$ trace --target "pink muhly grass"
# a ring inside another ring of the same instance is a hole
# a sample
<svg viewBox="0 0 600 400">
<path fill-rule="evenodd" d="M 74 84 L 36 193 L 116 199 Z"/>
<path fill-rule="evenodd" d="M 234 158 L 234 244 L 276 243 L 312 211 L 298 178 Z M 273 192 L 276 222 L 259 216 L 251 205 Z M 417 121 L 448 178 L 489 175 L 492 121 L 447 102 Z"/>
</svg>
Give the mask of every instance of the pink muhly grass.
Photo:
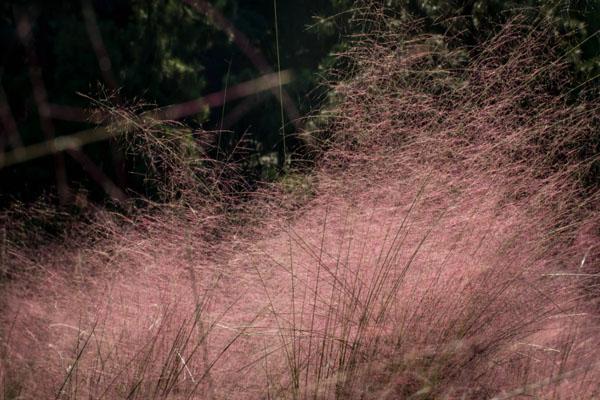
<svg viewBox="0 0 600 400">
<path fill-rule="evenodd" d="M 150 162 L 163 202 L 133 212 L 130 220 L 99 210 L 88 224 L 74 225 L 66 243 L 46 242 L 32 250 L 16 239 L 4 239 L 2 252 L 16 255 L 10 273 L 19 275 L 4 285 L 0 332 L 0 375 L 3 398 L 293 398 L 384 398 L 507 399 L 522 395 L 566 399 L 596 398 L 599 393 L 597 302 L 592 278 L 598 274 L 598 190 L 580 183 L 598 157 L 587 149 L 597 129 L 598 102 L 581 100 L 571 105 L 563 92 L 548 88 L 549 82 L 562 89 L 565 69 L 543 27 L 523 27 L 516 19 L 478 49 L 450 49 L 443 37 L 418 36 L 377 16 L 373 30 L 357 37 L 354 48 L 338 56 L 352 61 L 354 69 L 331 87 L 335 102 L 325 110 L 328 135 L 313 135 L 320 152 L 312 175 L 258 190 L 243 203 L 235 200 L 234 166 L 216 164 L 191 149 L 182 128 L 144 122 L 129 143 Z M 125 111 L 111 110 L 119 118 L 134 118 Z M 19 266 L 36 272 L 19 273 Z"/>
</svg>

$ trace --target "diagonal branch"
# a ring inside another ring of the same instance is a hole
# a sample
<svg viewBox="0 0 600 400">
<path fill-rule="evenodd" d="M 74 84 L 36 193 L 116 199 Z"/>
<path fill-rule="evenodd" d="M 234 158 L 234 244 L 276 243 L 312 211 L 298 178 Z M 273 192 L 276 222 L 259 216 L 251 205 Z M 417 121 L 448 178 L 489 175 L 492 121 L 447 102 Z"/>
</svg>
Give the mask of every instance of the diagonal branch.
<svg viewBox="0 0 600 400">
<path fill-rule="evenodd" d="M 184 0 L 184 2 L 196 10 L 207 16 L 215 26 L 231 38 L 236 45 L 257 69 L 262 74 L 269 74 L 273 73 L 273 69 L 259 49 L 253 46 L 247 36 L 239 30 L 216 8 L 206 0 Z M 293 100 L 285 90 L 278 90 L 282 86 L 272 87 L 271 92 L 276 98 L 282 102 L 285 111 L 288 117 L 297 130 L 300 131 L 302 127 L 299 112 Z"/>
<path fill-rule="evenodd" d="M 183 118 L 198 113 L 205 107 L 216 107 L 222 105 L 225 100 L 225 91 L 219 91 L 198 99 L 178 104 L 163 107 L 147 111 L 139 115 L 137 121 L 118 121 L 110 124 L 89 129 L 69 135 L 61 136 L 25 147 L 18 148 L 6 153 L 0 153 L 0 168 L 6 167 L 68 150 L 78 149 L 85 145 L 106 140 L 133 130 L 139 122 L 154 120 L 173 120 Z M 277 87 L 280 81 L 277 73 L 271 73 L 250 81 L 245 82 L 228 89 L 227 94 L 227 101 L 245 97 Z M 281 84 L 286 84 L 292 81 L 293 77 L 289 70 L 281 71 Z"/>
</svg>

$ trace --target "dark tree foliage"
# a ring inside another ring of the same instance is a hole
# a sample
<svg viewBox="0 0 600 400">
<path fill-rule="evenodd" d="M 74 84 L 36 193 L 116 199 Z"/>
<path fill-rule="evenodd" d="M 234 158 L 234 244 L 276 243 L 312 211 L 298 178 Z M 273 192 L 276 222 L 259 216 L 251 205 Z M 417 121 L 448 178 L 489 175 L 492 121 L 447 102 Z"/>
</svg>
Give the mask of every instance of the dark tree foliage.
<svg viewBox="0 0 600 400">
<path fill-rule="evenodd" d="M 2 101 L 14 121 L 19 143 L 13 143 L 3 128 L 2 150 L 41 142 L 47 138 L 44 134 L 31 76 L 32 68 L 41 71 L 41 80 L 49 104 L 72 107 L 90 107 L 90 98 L 110 98 L 118 105 L 137 103 L 160 106 L 188 101 L 262 75 L 230 38 L 198 10 L 181 0 L 83 0 L 74 2 L 12 1 L 4 2 L 0 9 L 2 58 L 1 77 L 3 92 Z M 279 103 L 269 93 L 260 93 L 246 100 L 247 110 L 234 119 L 226 117 L 242 100 L 204 111 L 185 120 L 190 126 L 210 130 L 222 128 L 231 132 L 218 135 L 216 156 L 244 158 L 249 177 L 260 178 L 263 167 L 257 162 L 260 154 L 276 153 L 281 146 Z M 281 2 L 278 6 L 281 69 L 294 69 L 296 79 L 288 89 L 300 112 L 306 114 L 314 104 L 315 71 L 334 40 L 334 36 L 319 36 L 305 29 L 315 13 L 331 10 L 327 0 L 305 5 L 301 2 Z M 221 0 L 211 2 L 236 28 L 249 38 L 252 45 L 261 51 L 274 71 L 277 67 L 274 9 L 273 1 L 252 1 Z M 5 202 L 10 197 L 32 200 L 44 191 L 54 191 L 54 159 L 49 156 L 2 169 L 0 190 Z M 83 151 L 107 176 L 125 189 L 143 190 L 144 181 L 134 176 L 119 176 L 118 155 L 111 142 L 86 146 Z M 97 199 L 104 194 L 76 161 L 65 156 L 68 184 L 90 189 Z M 53 136 L 67 135 L 90 126 L 85 123 L 51 118 Z M 19 23 L 29 23 L 31 31 L 27 44 L 19 34 Z M 96 26 L 101 46 L 100 53 L 89 23 L 91 17 Z M 285 120 L 287 132 L 291 133 L 290 120 Z M 129 164 L 120 169 L 140 170 Z M 289 139 L 286 146 L 294 147 L 294 139 Z"/>
<path fill-rule="evenodd" d="M 49 134 L 56 136 L 68 135 L 92 126 L 79 118 L 64 118 L 40 109 L 40 102 L 55 106 L 53 112 L 90 107 L 91 100 L 109 97 L 118 106 L 142 103 L 159 106 L 188 101 L 257 77 L 262 74 L 227 34 L 190 2 L 179 0 L 86 0 L 67 2 L 8 0 L 0 4 L 0 18 L 2 131 L 0 150 L 7 151 L 45 141 Z M 268 0 L 202 0 L 216 9 L 261 52 L 272 70 L 277 70 L 277 49 L 280 53 L 280 69 L 293 69 L 296 79 L 285 88 L 303 117 L 321 106 L 327 97 L 320 83 L 335 60 L 330 54 L 348 45 L 347 34 L 366 27 L 352 20 L 368 2 L 348 0 L 279 1 Z M 542 19 L 551 21 L 576 75 L 578 83 L 590 86 L 600 71 L 600 38 L 597 34 L 600 22 L 600 3 L 596 0 L 567 1 L 503 0 L 482 1 L 388 0 L 376 2 L 400 18 L 419 18 L 426 31 L 449 34 L 461 45 L 475 43 L 491 35 L 501 23 L 519 10 L 529 15 L 531 24 Z M 297 164 L 308 156 L 295 133 L 296 128 L 286 115 L 283 122 L 286 138 L 284 150 L 280 104 L 272 94 L 264 92 L 189 116 L 185 121 L 192 129 L 225 130 L 214 134 L 213 157 L 239 160 L 249 181 L 275 178 L 285 165 L 282 154 L 292 155 L 291 162 Z M 81 160 L 68 154 L 40 158 L 0 169 L 0 203 L 5 204 L 13 198 L 29 201 L 46 192 L 55 192 L 58 179 L 56 169 L 63 161 L 66 182 L 73 192 L 83 188 L 96 199 L 103 199 L 106 193 L 89 171 L 90 163 L 121 189 L 144 193 L 144 180 L 126 171 L 144 172 L 134 159 L 118 150 L 113 140 L 84 146 L 81 151 L 89 160 L 86 171 Z M 279 29 L 277 42 L 275 26 L 275 4 Z"/>
</svg>

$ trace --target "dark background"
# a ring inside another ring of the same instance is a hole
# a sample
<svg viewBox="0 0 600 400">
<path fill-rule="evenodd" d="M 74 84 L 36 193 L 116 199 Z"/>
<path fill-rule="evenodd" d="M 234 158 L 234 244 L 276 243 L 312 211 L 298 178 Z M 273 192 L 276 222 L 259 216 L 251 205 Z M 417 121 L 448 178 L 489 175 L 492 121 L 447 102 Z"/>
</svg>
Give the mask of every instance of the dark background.
<svg viewBox="0 0 600 400">
<path fill-rule="evenodd" d="M 276 40 L 274 4 L 273 0 L 128 0 L 22 1 L 8 0 L 0 4 L 0 91 L 1 119 L 0 152 L 7 152 L 91 127 L 89 110 L 95 99 L 104 100 L 109 97 L 112 105 L 127 107 L 140 102 L 148 103 L 145 109 L 188 101 L 263 75 L 205 9 L 215 10 L 247 37 L 254 48 L 259 50 L 272 70 L 277 70 L 277 47 L 279 43 L 281 70 L 292 69 L 296 79 L 285 87 L 302 117 L 315 113 L 328 99 L 323 81 L 332 77 L 327 73 L 335 63 L 334 53 L 348 45 L 348 35 L 367 28 L 352 21 L 366 3 L 343 0 L 279 0 L 276 7 L 280 41 Z M 595 95 L 593 88 L 597 83 L 600 70 L 600 1 L 461 1 L 411 0 L 375 2 L 386 6 L 398 19 L 421 18 L 425 31 L 451 34 L 456 45 L 474 45 L 493 34 L 502 22 L 519 12 L 524 12 L 531 23 L 545 19 L 557 34 L 557 44 L 570 64 L 573 76 L 573 95 Z M 225 130 L 214 136 L 210 157 L 237 159 L 248 181 L 272 180 L 310 158 L 295 134 L 305 122 L 284 120 L 287 138 L 283 150 L 280 103 L 270 92 L 262 92 L 187 117 L 184 122 L 193 129 Z M 102 182 L 108 181 L 127 193 L 140 193 L 152 197 L 138 173 L 142 167 L 113 140 L 83 146 L 78 152 L 49 155 L 0 169 L 0 207 L 5 207 L 17 200 L 28 203 L 47 193 L 58 202 L 73 202 L 74 193 L 83 193 L 93 201 L 104 201 L 110 196 Z M 292 154 L 290 164 L 284 163 L 281 154 Z"/>
</svg>

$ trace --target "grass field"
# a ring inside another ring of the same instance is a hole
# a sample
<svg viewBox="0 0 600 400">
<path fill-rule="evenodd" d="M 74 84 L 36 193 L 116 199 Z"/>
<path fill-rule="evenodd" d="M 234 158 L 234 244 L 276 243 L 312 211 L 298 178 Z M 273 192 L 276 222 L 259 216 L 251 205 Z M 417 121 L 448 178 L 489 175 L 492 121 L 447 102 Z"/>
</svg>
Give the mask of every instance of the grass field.
<svg viewBox="0 0 600 400">
<path fill-rule="evenodd" d="M 5 277 L 0 300 L 0 391 L 2 399 L 114 399 L 272 399 L 507 399 L 511 398 L 600 399 L 600 332 L 598 322 L 599 191 L 589 177 L 598 161 L 598 100 L 569 100 L 566 69 L 543 26 L 523 26 L 515 19 L 482 47 L 451 49 L 443 36 L 414 36 L 415 27 L 397 26 L 384 18 L 371 20 L 372 30 L 355 38 L 355 45 L 338 57 L 353 66 L 331 85 L 333 102 L 321 109 L 307 143 L 315 153 L 315 166 L 247 194 L 234 179 L 235 165 L 203 166 L 178 130 L 142 126 L 129 138 L 132 149 L 148 156 L 166 193 L 164 202 L 131 209 L 128 216 L 97 208 L 85 222 L 68 220 L 60 238 L 35 237 L 40 221 L 60 219 L 61 215 L 46 209 L 11 210 L 3 216 L 2 265 Z"/>
</svg>

